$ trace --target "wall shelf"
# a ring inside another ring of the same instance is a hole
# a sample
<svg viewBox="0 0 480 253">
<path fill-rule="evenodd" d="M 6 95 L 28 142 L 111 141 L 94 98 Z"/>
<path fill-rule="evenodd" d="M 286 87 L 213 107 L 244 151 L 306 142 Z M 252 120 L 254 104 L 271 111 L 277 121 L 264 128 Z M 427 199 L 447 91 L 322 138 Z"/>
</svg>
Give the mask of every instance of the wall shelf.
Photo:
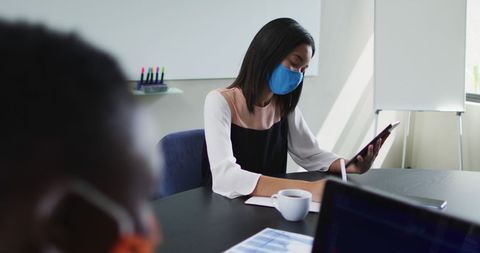
<svg viewBox="0 0 480 253">
<path fill-rule="evenodd" d="M 173 87 L 167 87 L 169 88 L 165 91 L 157 92 L 153 92 L 145 93 L 144 91 L 133 89 L 132 92 L 135 96 L 143 96 L 160 95 L 175 94 L 179 94 L 183 93 L 183 90 Z"/>
</svg>

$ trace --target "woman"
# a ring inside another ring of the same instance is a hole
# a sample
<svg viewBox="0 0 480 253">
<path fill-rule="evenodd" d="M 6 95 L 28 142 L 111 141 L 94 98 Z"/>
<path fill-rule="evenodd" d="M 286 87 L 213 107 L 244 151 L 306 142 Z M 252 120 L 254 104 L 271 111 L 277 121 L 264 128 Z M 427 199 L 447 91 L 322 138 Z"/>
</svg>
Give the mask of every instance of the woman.
<svg viewBox="0 0 480 253">
<path fill-rule="evenodd" d="M 2 124 L 0 134 L 0 245 L 0 252 L 31 253 L 79 253 L 123 253 L 128 252 L 153 253 L 160 238 L 155 216 L 150 206 L 149 198 L 158 174 L 155 164 L 146 150 L 154 151 L 139 131 L 131 129 L 145 124 L 129 89 L 123 73 L 113 58 L 73 35 L 55 32 L 41 25 L 0 21 L 0 56 L 10 65 L 0 68 L 0 76 L 8 85 L 4 86 L 0 95 L 1 119 L 9 124 Z"/>
<path fill-rule="evenodd" d="M 296 163 L 308 170 L 340 172 L 340 158 L 335 154 L 322 150 L 306 124 L 300 111 L 297 107 L 302 88 L 304 74 L 315 51 L 315 46 L 312 36 L 294 20 L 287 18 L 280 18 L 267 23 L 255 36 L 247 51 L 238 76 L 230 87 L 212 91 L 206 96 L 204 112 L 207 149 L 212 175 L 212 188 L 214 192 L 232 198 L 244 195 L 269 196 L 284 188 L 299 188 L 312 192 L 314 201 L 320 202 L 325 181 L 321 180 L 312 182 L 271 177 L 286 172 L 288 152 Z M 371 145 L 365 157 L 358 157 L 358 162 L 348 167 L 347 173 L 363 173 L 369 169 L 381 145 L 380 140 L 374 147 Z"/>
</svg>

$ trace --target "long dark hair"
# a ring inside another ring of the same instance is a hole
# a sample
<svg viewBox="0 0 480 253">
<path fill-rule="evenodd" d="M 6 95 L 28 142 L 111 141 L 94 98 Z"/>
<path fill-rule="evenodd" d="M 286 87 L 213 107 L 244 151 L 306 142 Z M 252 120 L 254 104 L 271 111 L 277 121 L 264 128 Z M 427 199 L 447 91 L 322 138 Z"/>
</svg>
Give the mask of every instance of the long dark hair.
<svg viewBox="0 0 480 253">
<path fill-rule="evenodd" d="M 315 51 L 314 41 L 311 35 L 297 22 L 290 18 L 280 18 L 271 21 L 261 28 L 252 41 L 246 53 L 238 76 L 229 88 L 237 87 L 241 89 L 246 99 L 248 110 L 254 114 L 254 106 L 257 100 L 263 93 L 273 70 L 298 46 L 302 44 L 308 44 L 312 49 L 312 57 Z M 299 100 L 301 94 L 303 83 L 303 79 L 299 86 L 291 93 L 284 95 L 274 95 L 274 100 L 280 108 L 282 116 L 286 115 L 294 110 Z"/>
</svg>

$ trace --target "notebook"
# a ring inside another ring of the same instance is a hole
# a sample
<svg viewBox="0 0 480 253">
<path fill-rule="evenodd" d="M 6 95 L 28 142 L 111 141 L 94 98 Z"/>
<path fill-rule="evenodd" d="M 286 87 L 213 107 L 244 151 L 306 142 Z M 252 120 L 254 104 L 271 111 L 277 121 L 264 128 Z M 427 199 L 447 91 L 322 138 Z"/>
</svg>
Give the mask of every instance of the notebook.
<svg viewBox="0 0 480 253">
<path fill-rule="evenodd" d="M 454 217 L 433 209 L 424 207 L 409 199 L 384 193 L 373 189 L 357 186 L 337 180 L 328 180 L 326 185 L 313 245 L 312 252 L 368 252 L 372 253 L 379 252 L 458 252 L 467 253 L 480 252 L 480 225 L 476 224 Z"/>
<path fill-rule="evenodd" d="M 234 246 L 226 251 L 224 253 L 274 253 L 278 252 L 287 253 L 309 253 L 312 246 L 313 238 L 309 236 L 271 228 L 266 228 Z"/>
</svg>

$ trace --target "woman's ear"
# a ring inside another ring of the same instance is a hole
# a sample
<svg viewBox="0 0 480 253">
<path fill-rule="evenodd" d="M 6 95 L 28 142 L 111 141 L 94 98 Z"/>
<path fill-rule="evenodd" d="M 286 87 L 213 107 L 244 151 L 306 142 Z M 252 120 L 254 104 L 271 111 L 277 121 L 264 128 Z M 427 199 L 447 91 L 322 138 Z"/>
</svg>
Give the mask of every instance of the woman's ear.
<svg viewBox="0 0 480 253">
<path fill-rule="evenodd" d="M 55 249 L 55 252 L 108 252 L 114 243 L 118 238 L 118 231 L 116 222 L 106 214 L 90 203 L 81 196 L 71 191 L 67 182 L 66 187 L 59 187 L 48 196 L 44 197 L 43 225 L 41 227 L 44 235 L 40 234 L 40 239 L 43 243 L 45 249 Z"/>
<path fill-rule="evenodd" d="M 49 186 L 38 194 L 36 204 L 32 213 L 34 217 L 33 224 L 33 229 L 32 233 L 34 238 L 38 245 L 38 248 L 42 250 L 41 252 L 68 252 L 63 250 L 68 233 L 68 229 L 66 229 L 64 220 L 62 220 L 65 213 L 67 203 L 66 202 L 66 197 L 68 193 L 68 184 L 67 180 L 49 180 Z"/>
<path fill-rule="evenodd" d="M 67 212 L 68 206 L 66 199 L 62 199 L 58 204 L 51 214 L 47 222 L 46 229 L 46 233 L 45 233 L 47 241 L 49 247 L 53 247 L 60 252 L 68 252 L 69 246 L 71 243 L 72 237 L 71 232 L 68 226 L 68 216 Z"/>
</svg>

